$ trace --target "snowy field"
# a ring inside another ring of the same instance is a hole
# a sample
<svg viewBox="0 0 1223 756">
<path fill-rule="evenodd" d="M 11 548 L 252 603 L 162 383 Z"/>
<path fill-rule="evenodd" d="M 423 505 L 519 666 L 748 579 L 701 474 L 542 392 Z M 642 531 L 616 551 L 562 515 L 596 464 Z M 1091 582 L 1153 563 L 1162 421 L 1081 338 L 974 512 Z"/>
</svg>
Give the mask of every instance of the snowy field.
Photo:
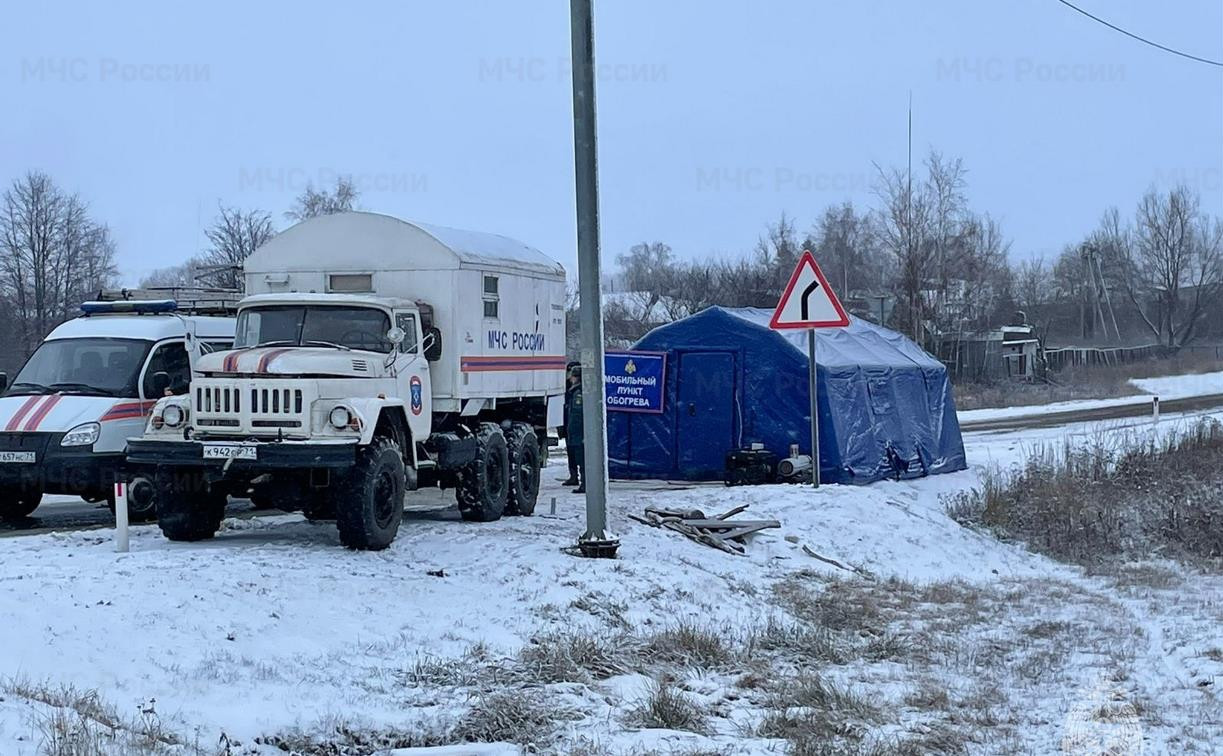
<svg viewBox="0 0 1223 756">
<path fill-rule="evenodd" d="M 1097 743 L 1145 746 L 1145 753 L 1217 752 L 1223 737 L 1223 579 L 1167 563 L 1146 563 L 1092 575 L 959 526 L 944 514 L 941 496 L 976 485 L 983 467 L 1010 467 L 1041 444 L 1135 442 L 1178 425 L 1170 416 L 1159 427 L 1128 421 L 965 437 L 972 471 L 922 480 L 867 486 L 725 488 L 719 485 L 613 484 L 612 521 L 623 541 L 618 560 L 584 560 L 565 553 L 583 529 L 583 502 L 555 483 L 564 470 L 548 467 L 538 515 L 486 524 L 463 523 L 436 493 L 418 496 L 393 548 L 377 553 L 344 551 L 333 528 L 292 515 L 229 520 L 215 541 L 169 544 L 153 526 L 134 527 L 130 554 L 117 555 L 106 529 L 0 539 L 0 754 L 88 753 L 55 749 L 56 738 L 89 737 L 116 753 L 257 754 L 295 748 L 320 753 L 348 753 L 500 734 L 555 753 L 784 753 L 786 727 L 810 724 L 775 703 L 779 680 L 843 717 L 827 724 L 877 752 L 1050 753 Z M 625 518 L 648 505 L 720 511 L 749 504 L 745 517 L 779 519 L 783 527 L 751 537 L 746 558 L 729 555 Z M 674 691 L 701 712 L 689 730 L 650 727 L 651 691 Z M 505 744 L 419 753 L 518 753 L 520 747 Z M 530 732 L 503 726 L 499 716 L 529 722 Z M 804 547 L 843 566 L 810 557 Z"/>
<path fill-rule="evenodd" d="M 961 423 L 1035 416 L 1060 412 L 1132 405 L 1151 401 L 1146 397 L 1136 395 L 1101 399 L 1085 399 L 1044 404 L 958 411 L 957 415 Z M 1159 397 L 1161 401 L 1211 395 L 1223 393 L 1223 371 L 1210 373 L 1179 375 L 1129 380 L 1130 384 L 1145 394 Z"/>
</svg>

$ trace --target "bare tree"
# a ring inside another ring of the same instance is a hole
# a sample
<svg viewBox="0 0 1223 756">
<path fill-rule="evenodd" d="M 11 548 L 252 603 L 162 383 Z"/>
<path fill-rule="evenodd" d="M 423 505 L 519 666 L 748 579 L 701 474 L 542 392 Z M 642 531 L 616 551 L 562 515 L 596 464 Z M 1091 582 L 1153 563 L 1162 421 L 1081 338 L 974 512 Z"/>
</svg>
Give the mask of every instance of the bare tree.
<svg viewBox="0 0 1223 756">
<path fill-rule="evenodd" d="M 756 264 L 771 271 L 777 296 L 779 296 L 798 261 L 803 246 L 798 237 L 795 222 L 782 212 L 777 223 L 768 226 L 766 234 L 758 239 L 755 249 Z"/>
<path fill-rule="evenodd" d="M 249 255 L 273 237 L 275 233 L 270 214 L 257 210 L 244 211 L 236 208 L 228 208 L 222 205 L 214 222 L 205 232 L 210 245 L 201 256 L 202 265 L 211 269 L 199 273 L 196 279 L 216 286 L 237 289 L 242 288 L 241 266 Z"/>
<path fill-rule="evenodd" d="M 675 283 L 676 268 L 670 247 L 662 242 L 647 243 L 643 242 L 630 248 L 628 253 L 619 255 L 617 259 L 625 284 L 625 299 L 632 300 L 621 302 L 627 316 L 635 315 L 639 326 L 647 329 L 660 321 L 656 309 L 667 300 Z"/>
<path fill-rule="evenodd" d="M 884 287 L 887 266 L 877 248 L 869 217 L 866 213 L 859 214 L 851 202 L 827 207 L 814 226 L 805 246 L 813 252 L 823 270 L 840 296 L 847 297 L 858 291 L 873 291 Z"/>
<path fill-rule="evenodd" d="M 197 256 L 193 256 L 183 263 L 178 265 L 155 269 L 141 279 L 140 286 L 153 288 L 162 287 L 188 287 L 200 285 L 200 275 L 207 275 L 213 271 Z"/>
<path fill-rule="evenodd" d="M 4 193 L 0 213 L 0 284 L 14 320 L 20 347 L 27 353 L 56 325 L 69 317 L 73 309 L 91 293 L 113 283 L 115 277 L 114 244 L 107 227 L 93 221 L 79 196 L 63 193 L 45 173 L 31 172 L 14 182 Z"/>
<path fill-rule="evenodd" d="M 313 217 L 350 211 L 354 209 L 359 193 L 350 177 L 341 176 L 337 178 L 334 187 L 330 190 L 326 189 L 316 190 L 312 183 L 308 184 L 304 192 L 296 198 L 294 206 L 284 214 L 287 219 L 299 222 Z"/>
<path fill-rule="evenodd" d="M 895 262 L 895 277 L 893 283 L 899 302 L 894 316 L 900 329 L 913 337 L 915 341 L 922 342 L 922 322 L 927 310 L 926 301 L 923 296 L 935 257 L 935 247 L 930 242 L 930 226 L 932 210 L 928 195 L 919 186 L 915 192 L 910 173 L 896 169 L 887 171 L 876 165 L 878 176 L 875 192 L 881 206 L 874 213 L 876 235 L 882 247 L 890 253 Z"/>
<path fill-rule="evenodd" d="M 1177 348 L 1190 342 L 1206 310 L 1223 288 L 1223 222 L 1200 211 L 1200 198 L 1181 185 L 1165 194 L 1152 190 L 1138 204 L 1133 228 L 1124 225 L 1115 209 L 1107 212 L 1092 240 L 1105 249 L 1115 271 L 1120 273 L 1128 299 L 1145 326 L 1159 341 L 1169 347 Z"/>
</svg>

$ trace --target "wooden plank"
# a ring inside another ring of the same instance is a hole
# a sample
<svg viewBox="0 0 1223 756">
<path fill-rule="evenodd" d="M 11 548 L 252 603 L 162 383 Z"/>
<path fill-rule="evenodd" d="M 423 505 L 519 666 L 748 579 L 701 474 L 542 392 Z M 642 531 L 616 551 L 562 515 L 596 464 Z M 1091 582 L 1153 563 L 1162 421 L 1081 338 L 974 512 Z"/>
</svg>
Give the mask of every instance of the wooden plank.
<svg viewBox="0 0 1223 756">
<path fill-rule="evenodd" d="M 772 527 L 768 525 L 749 525 L 740 528 L 715 534 L 712 536 L 721 540 L 734 539 L 738 539 L 750 534 Z"/>
<path fill-rule="evenodd" d="M 716 519 L 721 520 L 726 520 L 748 509 L 748 505 L 741 505 L 734 508 L 725 513 L 716 516 Z"/>
<path fill-rule="evenodd" d="M 760 526 L 764 528 L 778 528 L 782 526 L 778 520 L 730 520 L 708 519 L 684 519 L 683 523 L 688 526 L 713 530 L 723 530 L 751 526 Z"/>
</svg>

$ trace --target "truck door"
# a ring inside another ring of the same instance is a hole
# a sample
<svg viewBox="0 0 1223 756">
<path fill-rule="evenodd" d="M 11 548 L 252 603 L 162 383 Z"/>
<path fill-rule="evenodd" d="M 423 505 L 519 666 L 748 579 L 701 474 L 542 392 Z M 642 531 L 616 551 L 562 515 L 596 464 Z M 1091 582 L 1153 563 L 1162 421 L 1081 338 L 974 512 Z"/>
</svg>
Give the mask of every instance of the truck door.
<svg viewBox="0 0 1223 756">
<path fill-rule="evenodd" d="M 395 324 L 405 332 L 405 339 L 401 342 L 396 359 L 400 395 L 404 400 L 407 418 L 415 440 L 420 441 L 428 437 L 431 429 L 431 386 L 428 360 L 424 359 L 419 315 L 415 312 L 396 312 Z"/>
<path fill-rule="evenodd" d="M 736 360 L 733 352 L 682 352 L 679 356 L 676 420 L 677 459 L 678 471 L 683 477 L 697 479 L 721 476 L 724 470 L 726 453 L 734 448 L 735 419 L 734 415 Z"/>
</svg>

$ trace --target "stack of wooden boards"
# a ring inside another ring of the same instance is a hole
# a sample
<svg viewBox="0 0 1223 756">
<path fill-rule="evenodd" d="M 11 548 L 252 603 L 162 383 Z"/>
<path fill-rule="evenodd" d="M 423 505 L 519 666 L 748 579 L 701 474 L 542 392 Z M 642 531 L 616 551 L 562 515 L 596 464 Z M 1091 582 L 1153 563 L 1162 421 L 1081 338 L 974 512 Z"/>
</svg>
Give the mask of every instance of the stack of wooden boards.
<svg viewBox="0 0 1223 756">
<path fill-rule="evenodd" d="M 701 510 L 675 510 L 647 507 L 642 515 L 629 514 L 629 518 L 647 525 L 675 531 L 697 542 L 732 554 L 745 555 L 745 537 L 752 533 L 771 528 L 781 528 L 778 520 L 735 520 L 729 519 L 747 510 L 747 504 L 734 508 L 723 514 L 708 518 Z"/>
</svg>

